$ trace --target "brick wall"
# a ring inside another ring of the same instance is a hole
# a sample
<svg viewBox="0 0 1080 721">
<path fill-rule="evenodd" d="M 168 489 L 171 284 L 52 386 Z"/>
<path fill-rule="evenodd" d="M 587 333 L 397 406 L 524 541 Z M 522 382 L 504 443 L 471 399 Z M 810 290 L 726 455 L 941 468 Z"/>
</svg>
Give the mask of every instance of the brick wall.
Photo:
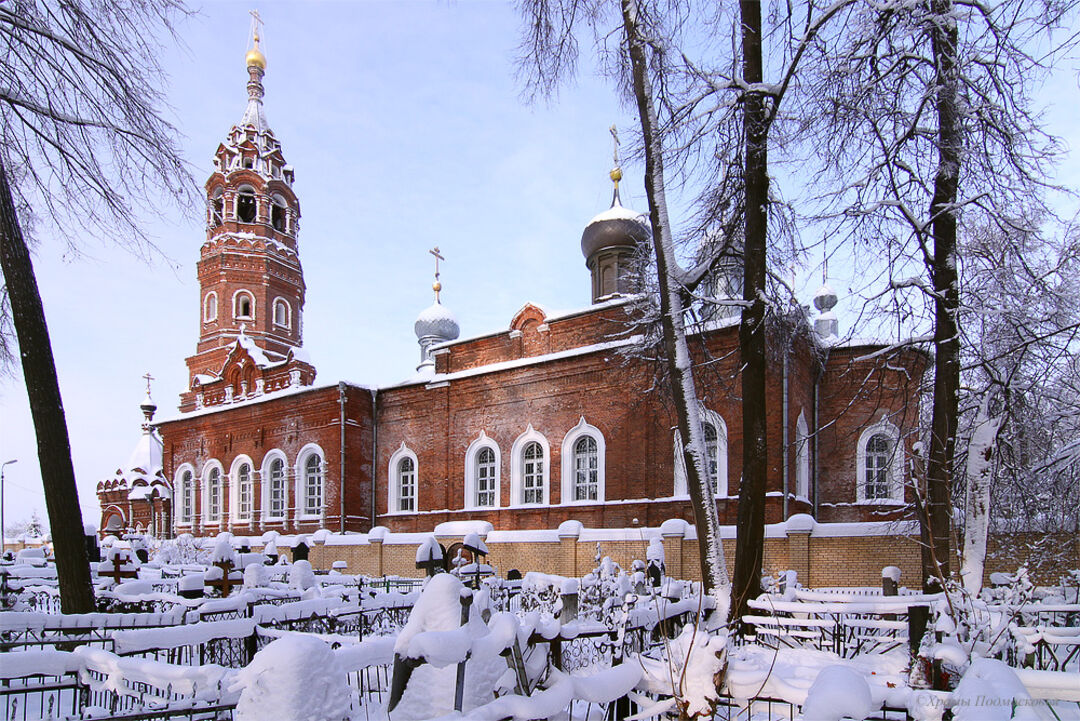
<svg viewBox="0 0 1080 721">
<path fill-rule="evenodd" d="M 920 587 L 920 555 L 916 537 L 885 531 L 872 535 L 832 535 L 836 531 L 820 524 L 814 532 L 769 533 L 765 541 L 763 572 L 774 577 L 789 569 L 797 571 L 799 582 L 809 587 L 880 587 L 882 569 L 888 565 L 901 568 L 900 586 Z M 634 559 L 645 559 L 647 539 L 658 531 L 641 529 L 642 539 L 630 539 L 624 529 L 613 531 L 614 537 L 604 539 L 602 530 L 583 532 L 589 540 L 565 535 L 557 540 L 528 542 L 488 541 L 489 561 L 503 577 L 513 568 L 523 573 L 534 571 L 570 577 L 585 575 L 595 567 L 596 545 L 624 569 L 630 570 Z M 383 541 L 353 545 L 313 545 L 309 558 L 316 568 L 329 569 L 334 561 L 346 560 L 348 574 L 423 576 L 423 571 L 415 568 L 415 555 L 419 542 L 412 536 L 409 543 L 397 543 L 392 532 Z M 663 537 L 668 575 L 681 579 L 701 580 L 697 539 L 668 535 Z M 1014 572 L 1024 559 L 1024 544 L 1036 538 L 994 537 L 990 544 L 991 553 L 1009 543 L 1012 551 L 987 560 L 986 579 L 995 571 Z M 1065 533 L 1050 539 L 1063 549 L 1059 568 L 1080 568 L 1080 541 Z M 1033 572 L 1034 581 L 1039 585 L 1054 584 L 1059 580 L 1055 571 Z M 729 575 L 734 571 L 734 539 L 723 540 Z M 438 540 L 446 548 L 461 540 L 461 536 L 440 536 Z"/>
</svg>

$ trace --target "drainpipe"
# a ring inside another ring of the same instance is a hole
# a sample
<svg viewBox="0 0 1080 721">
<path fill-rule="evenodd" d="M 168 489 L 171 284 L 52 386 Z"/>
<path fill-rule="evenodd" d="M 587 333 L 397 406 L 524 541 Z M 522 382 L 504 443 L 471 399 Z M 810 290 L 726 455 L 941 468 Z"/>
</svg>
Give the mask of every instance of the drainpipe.
<svg viewBox="0 0 1080 721">
<path fill-rule="evenodd" d="M 370 510 L 369 527 L 374 527 L 375 523 L 377 505 L 376 482 L 377 477 L 376 470 L 378 454 L 378 431 L 377 408 L 377 389 L 373 388 L 370 390 L 372 405 L 372 449 L 370 473 Z"/>
<path fill-rule="evenodd" d="M 343 535 L 346 529 L 345 514 L 346 460 L 346 386 L 345 382 L 339 382 L 339 432 L 340 454 L 340 477 L 339 500 L 340 524 L 340 531 Z"/>
<path fill-rule="evenodd" d="M 815 373 L 813 388 L 813 426 L 812 435 L 813 441 L 812 490 L 812 504 L 813 514 L 816 520 L 819 508 L 819 443 L 820 436 L 819 415 L 820 393 L 820 383 L 825 371 L 825 365 L 828 359 L 828 350 L 826 349 L 824 358 L 820 360 L 820 364 Z"/>
<path fill-rule="evenodd" d="M 782 381 L 782 511 L 782 522 L 788 518 L 789 504 L 789 368 L 790 344 L 785 350 L 783 358 Z"/>
</svg>

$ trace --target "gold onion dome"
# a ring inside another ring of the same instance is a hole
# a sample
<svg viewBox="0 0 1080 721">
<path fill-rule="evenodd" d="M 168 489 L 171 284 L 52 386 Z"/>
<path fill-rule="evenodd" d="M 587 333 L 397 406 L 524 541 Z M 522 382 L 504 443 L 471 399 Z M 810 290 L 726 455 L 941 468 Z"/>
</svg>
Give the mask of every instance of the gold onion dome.
<svg viewBox="0 0 1080 721">
<path fill-rule="evenodd" d="M 257 67 L 263 70 L 266 70 L 266 59 L 259 46 L 259 36 L 257 32 L 253 36 L 254 43 L 254 47 L 246 53 L 246 67 Z"/>
</svg>

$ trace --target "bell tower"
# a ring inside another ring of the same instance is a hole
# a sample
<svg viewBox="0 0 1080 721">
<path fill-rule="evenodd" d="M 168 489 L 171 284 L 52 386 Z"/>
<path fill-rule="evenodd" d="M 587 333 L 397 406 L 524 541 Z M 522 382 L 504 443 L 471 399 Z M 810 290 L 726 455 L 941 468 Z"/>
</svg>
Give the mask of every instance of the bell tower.
<svg viewBox="0 0 1080 721">
<path fill-rule="evenodd" d="M 299 203 L 293 189 L 294 171 L 285 161 L 280 144 L 269 127 L 263 103 L 266 58 L 260 47 L 260 17 L 253 11 L 252 45 L 246 56 L 248 102 L 243 117 L 214 152 L 214 170 L 205 184 L 207 233 L 197 266 L 200 290 L 199 335 L 196 353 L 187 358 L 191 390 L 181 396 L 181 410 L 230 402 L 271 391 L 286 385 L 310 385 L 316 374 L 302 350 L 302 314 L 306 290 L 298 251 Z"/>
</svg>

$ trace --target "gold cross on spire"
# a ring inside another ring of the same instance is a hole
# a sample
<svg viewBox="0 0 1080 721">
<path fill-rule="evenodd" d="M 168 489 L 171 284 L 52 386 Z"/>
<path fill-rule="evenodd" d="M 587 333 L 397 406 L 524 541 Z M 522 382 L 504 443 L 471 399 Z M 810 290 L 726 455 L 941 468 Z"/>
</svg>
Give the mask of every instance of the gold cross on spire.
<svg viewBox="0 0 1080 721">
<path fill-rule="evenodd" d="M 151 381 L 156 379 L 148 372 L 141 377 L 146 380 L 147 388 L 147 395 L 150 396 L 151 392 Z"/>
<path fill-rule="evenodd" d="M 435 259 L 435 281 L 432 287 L 435 293 L 435 302 L 439 303 L 439 295 L 441 288 L 439 265 L 439 261 L 446 259 L 440 254 L 440 250 L 437 246 L 428 251 Z"/>
<path fill-rule="evenodd" d="M 255 46 L 257 49 L 260 38 L 260 29 L 263 24 L 259 11 L 256 8 L 255 10 L 248 11 L 252 18 L 251 29 Z"/>
<path fill-rule="evenodd" d="M 614 185 L 612 208 L 619 203 L 619 183 L 623 176 L 619 161 L 619 148 L 620 142 L 617 131 L 617 127 L 614 123 L 609 130 L 613 139 L 613 157 L 614 165 L 609 175 Z"/>
</svg>

